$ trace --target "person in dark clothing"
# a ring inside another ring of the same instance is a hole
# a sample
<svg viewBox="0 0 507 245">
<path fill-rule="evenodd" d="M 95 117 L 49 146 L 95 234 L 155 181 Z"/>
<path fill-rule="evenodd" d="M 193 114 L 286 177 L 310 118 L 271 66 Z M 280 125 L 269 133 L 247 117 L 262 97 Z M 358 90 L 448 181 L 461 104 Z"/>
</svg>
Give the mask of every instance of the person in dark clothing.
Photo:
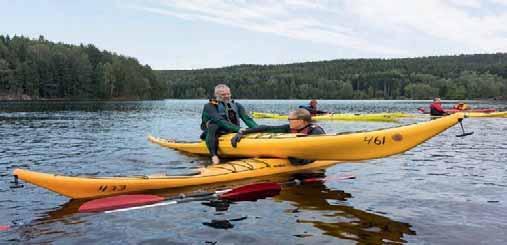
<svg viewBox="0 0 507 245">
<path fill-rule="evenodd" d="M 237 144 L 240 142 L 243 135 L 251 133 L 267 132 L 272 133 L 299 133 L 307 135 L 318 135 L 325 134 L 325 131 L 319 126 L 311 122 L 311 115 L 308 110 L 300 108 L 292 112 L 290 112 L 288 116 L 289 124 L 282 125 L 278 126 L 271 126 L 263 125 L 247 129 L 241 129 L 231 140 L 231 144 L 233 147 L 237 147 Z M 289 157 L 290 162 L 294 165 L 300 165 L 307 164 L 313 162 L 313 160 L 300 159 L 294 158 Z"/>
<path fill-rule="evenodd" d="M 210 100 L 209 103 L 205 104 L 202 113 L 201 129 L 204 131 L 201 135 L 201 139 L 205 140 L 211 156 L 212 163 L 217 165 L 220 161 L 218 155 L 218 137 L 224 134 L 240 131 L 240 119 L 249 127 L 256 127 L 257 125 L 253 119 L 249 116 L 243 106 L 239 103 L 231 99 L 231 95 L 230 88 L 224 84 L 220 84 L 215 87 L 215 99 Z"/>
<path fill-rule="evenodd" d="M 433 116 L 442 116 L 447 115 L 449 114 L 445 112 L 441 105 L 441 101 L 439 97 L 435 97 L 437 98 L 434 98 L 433 103 L 430 104 L 430 115 Z"/>
<path fill-rule="evenodd" d="M 317 104 L 318 104 L 317 100 L 313 99 L 312 99 L 308 105 L 300 105 L 299 108 L 305 109 L 309 111 L 312 116 L 325 114 L 329 114 L 329 112 L 323 111 L 318 110 L 317 108 Z"/>
</svg>

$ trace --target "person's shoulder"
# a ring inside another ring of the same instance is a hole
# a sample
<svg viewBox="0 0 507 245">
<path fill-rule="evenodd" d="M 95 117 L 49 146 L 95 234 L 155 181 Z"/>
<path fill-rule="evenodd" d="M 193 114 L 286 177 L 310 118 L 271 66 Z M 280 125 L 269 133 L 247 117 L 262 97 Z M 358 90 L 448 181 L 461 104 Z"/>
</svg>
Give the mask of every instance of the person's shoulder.
<svg viewBox="0 0 507 245">
<path fill-rule="evenodd" d="M 312 134 L 325 134 L 325 133 L 324 129 L 320 126 L 316 124 L 311 124 L 310 126 Z"/>
<path fill-rule="evenodd" d="M 230 101 L 237 106 L 239 109 L 239 107 L 243 107 L 243 105 L 239 102 L 234 100 Z"/>
<path fill-rule="evenodd" d="M 206 108 L 212 108 L 217 106 L 218 105 L 218 101 L 213 99 L 211 99 L 203 106 L 206 110 Z"/>
</svg>

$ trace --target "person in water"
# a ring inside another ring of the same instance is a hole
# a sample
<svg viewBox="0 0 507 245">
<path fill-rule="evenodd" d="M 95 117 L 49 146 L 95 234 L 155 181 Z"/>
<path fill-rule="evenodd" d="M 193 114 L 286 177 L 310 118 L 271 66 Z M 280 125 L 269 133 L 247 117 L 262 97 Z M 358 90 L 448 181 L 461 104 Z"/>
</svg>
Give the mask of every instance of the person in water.
<svg viewBox="0 0 507 245">
<path fill-rule="evenodd" d="M 300 108 L 296 110 L 289 113 L 288 118 L 289 123 L 284 125 L 276 126 L 269 126 L 263 125 L 256 127 L 245 129 L 241 129 L 231 140 L 231 145 L 236 148 L 239 142 L 240 142 L 242 137 L 246 134 L 253 133 L 265 132 L 274 133 L 299 133 L 307 135 L 318 135 L 325 134 L 325 131 L 318 125 L 311 123 L 311 115 L 308 110 Z M 307 164 L 313 162 L 313 160 L 300 159 L 294 158 L 289 157 L 290 162 L 294 165 L 300 165 Z"/>
<path fill-rule="evenodd" d="M 448 113 L 446 113 L 442 107 L 440 98 L 439 97 L 435 97 L 433 101 L 434 102 L 430 104 L 430 115 L 433 116 L 439 116 L 448 115 Z"/>
<path fill-rule="evenodd" d="M 467 110 L 471 108 L 466 104 L 462 102 L 460 102 L 454 106 L 453 109 L 462 110 Z"/>
<path fill-rule="evenodd" d="M 250 128 L 257 127 L 256 123 L 247 113 L 243 106 L 239 103 L 231 99 L 231 95 L 230 88 L 224 84 L 220 84 L 215 87 L 214 91 L 215 99 L 211 99 L 209 103 L 205 104 L 202 113 L 201 129 L 204 131 L 201 135 L 201 139 L 205 140 L 206 144 L 211 156 L 211 160 L 214 165 L 220 163 L 220 159 L 218 155 L 218 137 L 224 134 L 234 132 L 238 132 L 240 129 L 240 119 Z"/>
<path fill-rule="evenodd" d="M 316 115 L 327 114 L 330 112 L 322 111 L 318 110 L 317 107 L 318 103 L 316 99 L 312 99 L 309 103 L 308 105 L 300 105 L 299 108 L 305 109 L 309 111 L 311 115 Z"/>
</svg>

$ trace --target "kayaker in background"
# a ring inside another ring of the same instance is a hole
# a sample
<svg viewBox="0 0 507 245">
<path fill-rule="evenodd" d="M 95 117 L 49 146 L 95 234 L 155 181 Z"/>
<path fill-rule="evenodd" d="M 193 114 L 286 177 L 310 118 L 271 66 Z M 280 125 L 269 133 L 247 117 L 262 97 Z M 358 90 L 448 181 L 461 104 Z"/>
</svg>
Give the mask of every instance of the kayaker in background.
<svg viewBox="0 0 507 245">
<path fill-rule="evenodd" d="M 311 123 L 311 115 L 308 110 L 300 108 L 296 110 L 289 113 L 288 118 L 289 123 L 284 125 L 275 126 L 259 125 L 261 126 L 245 129 L 241 129 L 231 140 L 231 145 L 236 148 L 241 139 L 245 134 L 264 132 L 275 133 L 299 133 L 307 135 L 318 135 L 325 134 L 325 131 L 318 125 Z M 290 162 L 294 165 L 299 165 L 308 164 L 314 161 L 311 160 L 292 158 L 289 157 Z"/>
<path fill-rule="evenodd" d="M 430 104 L 430 115 L 433 116 L 439 116 L 448 115 L 448 113 L 446 113 L 442 107 L 440 98 L 439 97 L 435 97 L 433 101 L 434 102 Z"/>
<path fill-rule="evenodd" d="M 220 163 L 220 159 L 218 155 L 218 137 L 226 133 L 237 132 L 240 130 L 240 120 L 242 120 L 249 128 L 258 126 L 255 121 L 249 116 L 241 104 L 231 99 L 231 95 L 230 88 L 224 84 L 220 84 L 215 87 L 214 91 L 215 99 L 210 99 L 209 103 L 205 104 L 202 113 L 201 129 L 204 131 L 201 135 L 201 139 L 205 140 L 206 144 L 211 156 L 211 160 L 214 165 Z"/>
<path fill-rule="evenodd" d="M 312 116 L 314 115 L 327 114 L 330 112 L 322 111 L 321 111 L 317 109 L 317 105 L 318 103 L 316 99 L 312 99 L 309 103 L 308 105 L 300 105 L 299 108 L 305 109 L 309 111 Z"/>
<path fill-rule="evenodd" d="M 464 102 L 460 102 L 454 106 L 453 109 L 461 110 L 465 110 L 472 109 L 467 105 L 469 104 L 462 103 Z"/>
</svg>

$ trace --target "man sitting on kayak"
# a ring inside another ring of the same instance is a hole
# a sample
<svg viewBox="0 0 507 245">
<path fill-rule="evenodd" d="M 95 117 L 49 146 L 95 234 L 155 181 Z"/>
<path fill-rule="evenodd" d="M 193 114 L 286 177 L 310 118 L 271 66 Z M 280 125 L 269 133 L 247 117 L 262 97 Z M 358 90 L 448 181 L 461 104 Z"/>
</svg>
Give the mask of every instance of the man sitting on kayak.
<svg viewBox="0 0 507 245">
<path fill-rule="evenodd" d="M 247 114 L 243 106 L 239 103 L 231 99 L 231 95 L 230 88 L 224 84 L 220 84 L 215 87 L 214 93 L 216 98 L 209 101 L 203 108 L 202 117 L 201 128 L 203 131 L 201 138 L 205 141 L 211 156 L 212 163 L 217 164 L 221 162 L 218 156 L 218 137 L 221 135 L 233 132 L 238 132 L 240 129 L 240 118 L 249 127 L 256 127 L 257 125 L 253 119 Z"/>
<path fill-rule="evenodd" d="M 310 113 L 313 117 L 315 115 L 327 114 L 329 113 L 325 111 L 321 111 L 317 109 L 317 104 L 318 104 L 316 99 L 312 99 L 308 105 L 300 105 L 299 108 L 305 109 L 310 112 Z"/>
<path fill-rule="evenodd" d="M 291 112 L 288 115 L 289 124 L 282 125 L 278 126 L 273 126 L 261 125 L 257 127 L 246 129 L 242 129 L 231 139 L 231 143 L 233 147 L 237 147 L 237 145 L 241 140 L 242 136 L 246 134 L 263 132 L 276 133 L 299 133 L 307 135 L 318 135 L 325 134 L 325 131 L 319 126 L 311 122 L 311 115 L 308 110 L 304 109 L 298 109 Z M 299 165 L 306 164 L 313 162 L 312 160 L 298 159 L 289 157 L 290 162 L 295 165 Z"/>
<path fill-rule="evenodd" d="M 433 116 L 442 116 L 447 115 L 449 114 L 445 112 L 441 105 L 441 101 L 439 97 L 435 97 L 433 101 L 434 102 L 430 104 L 430 115 Z"/>
</svg>

